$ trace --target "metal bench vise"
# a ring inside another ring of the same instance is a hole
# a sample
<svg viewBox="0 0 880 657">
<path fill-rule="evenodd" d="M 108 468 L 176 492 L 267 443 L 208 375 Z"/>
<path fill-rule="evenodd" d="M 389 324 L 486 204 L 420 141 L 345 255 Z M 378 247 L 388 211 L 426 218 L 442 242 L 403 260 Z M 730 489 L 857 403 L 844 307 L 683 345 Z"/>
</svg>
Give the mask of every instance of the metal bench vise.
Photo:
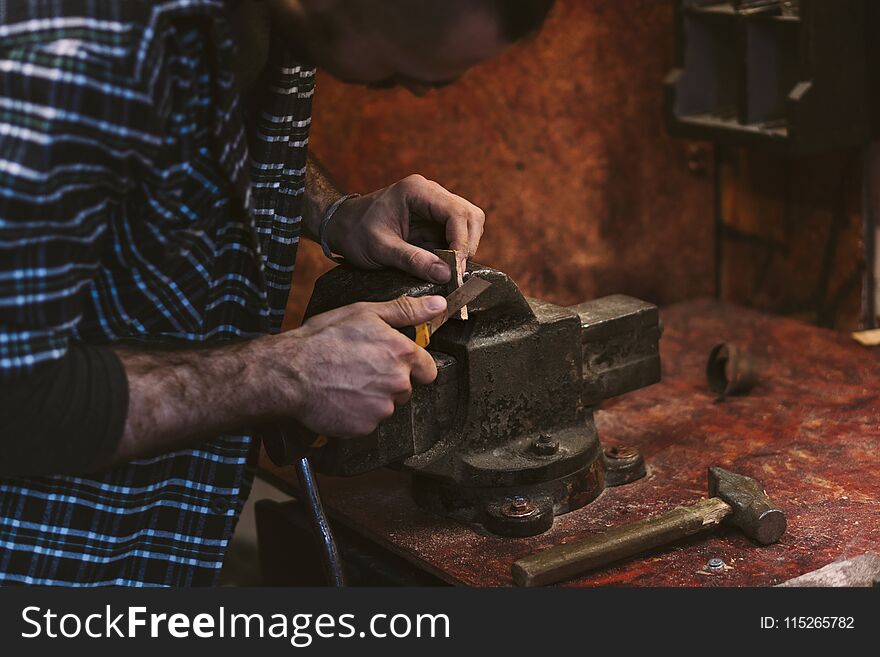
<svg viewBox="0 0 880 657">
<path fill-rule="evenodd" d="M 450 320 L 432 338 L 429 350 L 437 363 L 438 375 L 433 385 L 416 387 L 410 401 L 402 406 L 370 436 L 363 439 L 333 440 L 312 458 L 318 470 L 327 474 L 351 476 L 389 465 L 411 473 L 415 500 L 424 508 L 483 526 L 491 532 L 509 536 L 531 536 L 549 529 L 555 516 L 585 506 L 609 486 L 630 482 L 645 474 L 644 462 L 637 453 L 602 451 L 592 414 L 601 401 L 660 381 L 659 339 L 662 331 L 656 306 L 619 294 L 568 307 L 525 297 L 505 273 L 472 263 L 467 272 L 490 281 L 493 285 L 469 306 L 469 321 Z M 367 272 L 342 265 L 318 279 L 305 317 L 359 301 L 384 301 L 404 295 L 444 294 L 444 288 L 392 270 Z"/>
</svg>

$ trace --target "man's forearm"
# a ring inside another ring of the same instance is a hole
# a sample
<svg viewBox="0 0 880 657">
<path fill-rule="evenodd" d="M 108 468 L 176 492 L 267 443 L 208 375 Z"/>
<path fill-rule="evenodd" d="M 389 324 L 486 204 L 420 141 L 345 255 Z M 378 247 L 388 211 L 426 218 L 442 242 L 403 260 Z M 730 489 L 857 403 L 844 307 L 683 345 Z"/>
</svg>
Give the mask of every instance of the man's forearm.
<svg viewBox="0 0 880 657">
<path fill-rule="evenodd" d="M 275 384 L 271 337 L 212 349 L 178 351 L 117 349 L 116 353 L 124 365 L 129 387 L 129 407 L 123 436 L 108 466 L 183 448 L 223 433 L 254 426 L 285 414 L 293 414 L 296 404 L 296 385 L 291 385 L 290 372 L 286 370 L 283 386 Z M 287 349 L 296 349 L 294 337 L 287 334 L 285 341 Z"/>
<path fill-rule="evenodd" d="M 332 204 L 343 194 L 333 182 L 329 174 L 319 160 L 309 155 L 306 170 L 306 192 L 303 210 L 303 222 L 304 236 L 313 241 L 318 241 L 320 222 Z"/>
<path fill-rule="evenodd" d="M 129 405 L 124 434 L 111 463 L 115 464 L 187 447 L 203 439 L 258 424 L 273 418 L 291 414 L 292 397 L 296 394 L 285 375 L 283 393 L 272 387 L 272 359 L 265 356 L 272 350 L 270 337 L 214 349 L 176 351 L 116 349 L 125 368 L 129 386 Z M 307 163 L 307 181 L 303 217 L 304 236 L 317 242 L 320 222 L 329 208 L 341 195 L 320 162 L 310 156 Z M 296 340 L 288 333 L 284 339 L 286 348 L 295 348 Z"/>
</svg>

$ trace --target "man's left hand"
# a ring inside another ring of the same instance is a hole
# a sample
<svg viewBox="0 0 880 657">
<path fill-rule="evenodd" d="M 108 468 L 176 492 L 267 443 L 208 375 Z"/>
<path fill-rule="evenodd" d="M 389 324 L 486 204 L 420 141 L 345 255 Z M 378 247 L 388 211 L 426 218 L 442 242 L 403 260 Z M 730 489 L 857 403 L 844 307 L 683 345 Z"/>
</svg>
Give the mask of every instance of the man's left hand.
<svg viewBox="0 0 880 657">
<path fill-rule="evenodd" d="M 342 204 L 329 222 L 325 238 L 332 251 L 342 256 L 353 265 L 364 268 L 394 267 L 426 280 L 439 283 L 449 282 L 451 274 L 449 267 L 431 251 L 435 248 L 449 248 L 473 256 L 476 252 L 484 229 L 485 215 L 480 208 L 420 175 L 412 175 L 394 184 L 371 194 L 350 199 Z"/>
</svg>

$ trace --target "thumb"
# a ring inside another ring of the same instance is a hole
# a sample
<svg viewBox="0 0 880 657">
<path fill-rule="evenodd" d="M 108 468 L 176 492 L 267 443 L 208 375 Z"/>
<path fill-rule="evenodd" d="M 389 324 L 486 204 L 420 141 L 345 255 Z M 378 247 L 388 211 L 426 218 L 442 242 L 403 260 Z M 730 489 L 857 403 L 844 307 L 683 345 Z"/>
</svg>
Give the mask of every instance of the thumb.
<svg viewBox="0 0 880 657">
<path fill-rule="evenodd" d="M 391 260 L 390 264 L 405 272 L 427 281 L 438 283 L 448 283 L 451 276 L 451 270 L 438 256 L 422 248 L 417 247 L 399 238 L 386 246 Z"/>
<path fill-rule="evenodd" d="M 390 301 L 371 304 L 371 310 L 392 327 L 397 328 L 412 326 L 428 321 L 439 315 L 446 310 L 446 299 L 441 296 L 412 297 L 402 296 Z"/>
</svg>

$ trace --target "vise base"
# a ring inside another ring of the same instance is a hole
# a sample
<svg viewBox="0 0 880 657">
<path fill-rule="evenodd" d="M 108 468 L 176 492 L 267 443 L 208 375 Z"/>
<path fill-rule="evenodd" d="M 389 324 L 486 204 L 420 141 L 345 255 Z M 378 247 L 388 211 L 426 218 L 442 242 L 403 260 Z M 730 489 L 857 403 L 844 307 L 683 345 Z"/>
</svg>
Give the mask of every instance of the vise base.
<svg viewBox="0 0 880 657">
<path fill-rule="evenodd" d="M 469 305 L 469 321 L 451 320 L 433 335 L 429 349 L 439 373 L 432 385 L 416 387 L 409 402 L 399 405 L 392 416 L 366 439 L 333 440 L 314 457 L 315 467 L 326 474 L 352 476 L 381 467 L 401 468 L 411 474 L 414 499 L 424 508 L 483 526 L 495 534 L 526 537 L 548 530 L 556 516 L 589 504 L 606 486 L 629 482 L 644 474 L 644 464 L 637 455 L 614 454 L 612 459 L 604 455 L 593 420 L 593 411 L 601 401 L 660 381 L 659 339 L 662 331 L 656 306 L 619 294 L 568 307 L 524 297 L 512 280 L 500 271 L 470 263 L 467 276 L 481 276 L 493 285 Z M 342 265 L 318 279 L 305 317 L 360 301 L 385 301 L 404 295 L 442 294 L 441 287 L 392 270 L 367 272 Z"/>
</svg>

